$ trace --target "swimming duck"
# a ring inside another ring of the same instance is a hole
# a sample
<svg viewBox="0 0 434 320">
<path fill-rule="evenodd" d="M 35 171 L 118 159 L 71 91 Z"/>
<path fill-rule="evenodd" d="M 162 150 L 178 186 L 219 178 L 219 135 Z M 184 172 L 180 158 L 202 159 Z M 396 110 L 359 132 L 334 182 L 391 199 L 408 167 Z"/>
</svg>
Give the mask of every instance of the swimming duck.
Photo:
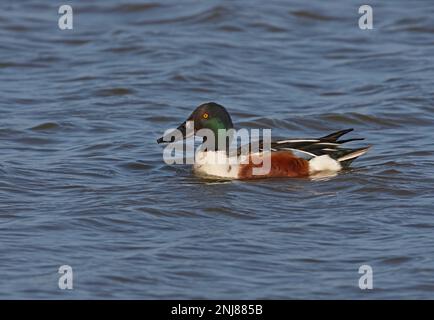
<svg viewBox="0 0 434 320">
<path fill-rule="evenodd" d="M 338 140 L 345 134 L 354 130 L 352 129 L 341 130 L 319 138 L 307 139 L 289 139 L 272 141 L 267 150 L 260 140 L 258 151 L 242 155 L 239 147 L 236 156 L 243 157 L 244 161 L 221 161 L 222 158 L 227 159 L 231 158 L 227 147 L 230 141 L 223 148 L 218 140 L 218 130 L 229 130 L 234 128 L 232 120 L 226 108 L 214 102 L 200 104 L 193 112 L 177 129 L 181 134 L 170 133 L 158 139 L 157 143 L 169 143 L 188 138 L 187 123 L 194 123 L 191 134 L 197 135 L 201 129 L 207 129 L 214 133 L 215 142 L 205 150 L 197 152 L 197 157 L 201 161 L 195 161 L 193 167 L 195 173 L 202 176 L 213 178 L 236 179 L 248 179 L 278 177 L 306 177 L 324 173 L 336 173 L 350 165 L 354 160 L 367 152 L 370 146 L 355 149 L 341 148 L 342 144 L 352 141 L 363 140 L 363 138 L 358 138 L 343 140 Z M 260 158 L 264 159 L 264 155 L 269 156 L 270 164 L 268 170 L 262 174 L 254 171 L 259 167 Z"/>
</svg>

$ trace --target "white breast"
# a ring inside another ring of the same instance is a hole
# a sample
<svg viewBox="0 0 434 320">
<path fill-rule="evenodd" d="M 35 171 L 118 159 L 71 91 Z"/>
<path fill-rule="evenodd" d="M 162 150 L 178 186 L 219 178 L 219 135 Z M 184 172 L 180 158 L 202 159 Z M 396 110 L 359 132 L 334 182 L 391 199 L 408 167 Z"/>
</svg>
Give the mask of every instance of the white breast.
<svg viewBox="0 0 434 320">
<path fill-rule="evenodd" d="M 237 179 L 238 177 L 239 165 L 236 158 L 228 158 L 225 151 L 209 151 L 205 152 L 200 152 L 196 153 L 194 168 L 194 172 L 200 175 L 224 178 L 231 179 Z"/>
</svg>

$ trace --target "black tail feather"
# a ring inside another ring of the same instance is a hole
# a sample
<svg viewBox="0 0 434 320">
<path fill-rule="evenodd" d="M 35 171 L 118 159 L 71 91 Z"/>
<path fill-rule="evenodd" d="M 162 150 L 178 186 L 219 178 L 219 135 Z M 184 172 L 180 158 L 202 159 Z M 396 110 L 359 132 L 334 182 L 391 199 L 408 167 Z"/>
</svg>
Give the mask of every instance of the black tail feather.
<svg viewBox="0 0 434 320">
<path fill-rule="evenodd" d="M 354 141 L 361 141 L 366 139 L 364 138 L 351 138 L 353 139 L 341 140 L 337 141 L 341 144 Z"/>
<path fill-rule="evenodd" d="M 338 139 L 353 130 L 351 127 L 351 129 L 341 130 L 319 138 L 313 139 L 295 139 L 277 140 L 271 143 L 271 151 L 288 151 L 295 152 L 299 155 L 302 154 L 304 159 L 311 159 L 318 156 L 327 155 L 339 162 L 342 167 L 346 168 L 356 159 L 367 152 L 370 146 L 355 149 L 345 148 L 341 148 L 342 144 L 349 142 L 365 140 L 362 138 L 354 138 L 342 140 Z M 263 148 L 262 143 L 259 148 Z M 239 155 L 241 149 L 239 149 Z"/>
<path fill-rule="evenodd" d="M 354 130 L 355 129 L 351 128 L 349 129 L 343 130 L 335 132 L 326 136 L 319 138 L 322 141 L 332 142 L 336 142 L 339 138 L 347 133 L 348 133 Z"/>
</svg>

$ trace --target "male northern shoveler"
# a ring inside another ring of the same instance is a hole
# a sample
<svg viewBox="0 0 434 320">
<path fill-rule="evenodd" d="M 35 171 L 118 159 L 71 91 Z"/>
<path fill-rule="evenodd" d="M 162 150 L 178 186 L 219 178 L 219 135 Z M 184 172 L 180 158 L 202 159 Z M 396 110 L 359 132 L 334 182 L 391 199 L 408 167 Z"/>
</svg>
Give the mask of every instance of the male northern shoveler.
<svg viewBox="0 0 434 320">
<path fill-rule="evenodd" d="M 360 138 L 341 140 L 339 138 L 354 129 L 341 130 L 320 138 L 308 139 L 295 139 L 277 140 L 271 142 L 271 149 L 267 151 L 260 149 L 258 153 L 251 153 L 247 155 L 248 159 L 247 163 L 234 164 L 229 162 L 223 163 L 216 163 L 216 157 L 228 157 L 228 150 L 219 150 L 218 133 L 220 129 L 228 130 L 234 128 L 230 115 L 224 107 L 214 102 L 208 102 L 197 107 L 187 120 L 177 128 L 183 136 L 176 138 L 172 133 L 158 139 L 156 143 L 173 142 L 187 138 L 186 121 L 194 121 L 194 131 L 195 135 L 200 129 L 210 129 L 215 135 L 215 147 L 201 152 L 202 161 L 194 164 L 194 172 L 205 176 L 232 179 L 247 179 L 273 177 L 305 177 L 320 174 L 324 172 L 335 173 L 348 166 L 357 158 L 367 152 L 370 146 L 356 149 L 343 148 L 339 147 L 344 143 L 364 139 Z M 253 168 L 257 167 L 255 159 L 264 152 L 269 152 L 271 163 L 270 171 L 263 175 L 253 174 Z"/>
</svg>

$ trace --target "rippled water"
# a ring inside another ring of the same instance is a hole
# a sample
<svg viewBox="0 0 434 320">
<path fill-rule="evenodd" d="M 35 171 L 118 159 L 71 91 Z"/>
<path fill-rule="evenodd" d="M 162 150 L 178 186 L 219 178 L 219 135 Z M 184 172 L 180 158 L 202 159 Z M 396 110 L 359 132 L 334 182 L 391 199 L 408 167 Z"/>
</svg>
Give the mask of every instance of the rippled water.
<svg viewBox="0 0 434 320">
<path fill-rule="evenodd" d="M 434 145 L 434 5 L 432 1 L 369 1 L 374 10 L 374 30 L 358 29 L 358 1 L 161 1 L 67 1 L 74 8 L 74 30 L 58 30 L 58 4 L 51 1 L 4 1 L 0 5 L 0 298 L 428 298 L 434 298 Z M 205 181 L 193 176 L 188 166 L 165 166 L 156 138 L 182 120 L 200 103 L 213 100 L 227 106 L 238 128 L 273 128 L 273 137 L 314 137 L 350 127 L 357 129 L 351 137 L 364 137 L 374 148 L 353 164 L 353 170 L 319 182 L 306 179 L 277 179 L 246 182 Z M 65 292 L 58 288 L 58 267 L 64 263 L 73 267 L 74 290 Z M 373 266 L 374 290 L 368 292 L 358 289 L 358 269 L 361 264 Z"/>
</svg>

